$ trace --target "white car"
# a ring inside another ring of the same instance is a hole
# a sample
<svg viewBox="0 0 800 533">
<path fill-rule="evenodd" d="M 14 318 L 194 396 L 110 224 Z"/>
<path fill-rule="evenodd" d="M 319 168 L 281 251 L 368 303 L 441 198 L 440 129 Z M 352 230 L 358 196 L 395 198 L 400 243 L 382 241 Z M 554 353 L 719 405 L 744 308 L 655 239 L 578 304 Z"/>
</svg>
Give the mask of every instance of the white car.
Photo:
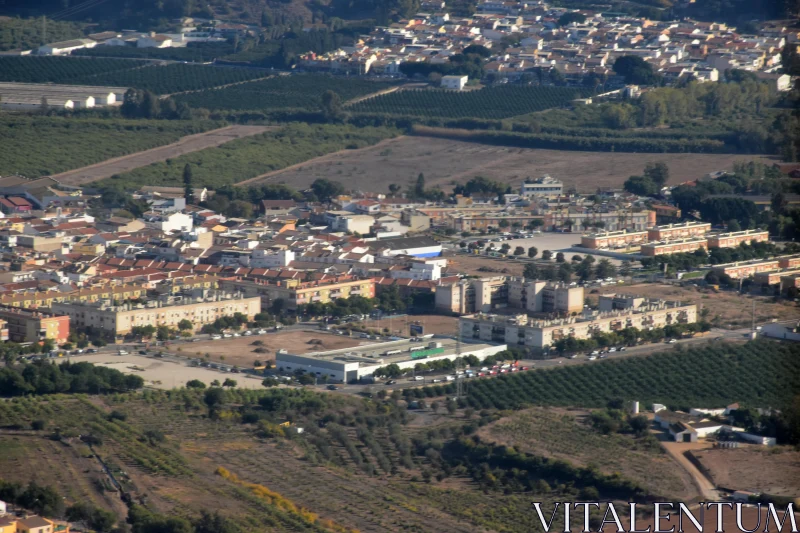
<svg viewBox="0 0 800 533">
<path fill-rule="evenodd" d="M 668 342 L 668 344 L 674 344 L 678 341 L 675 339 L 670 339 Z"/>
<path fill-rule="evenodd" d="M 597 350 L 593 350 L 595 351 L 592 351 L 590 355 L 599 355 L 600 352 Z"/>
<path fill-rule="evenodd" d="M 260 329 L 256 332 L 258 335 L 262 335 L 267 333 L 266 330 L 262 329 Z"/>
<path fill-rule="evenodd" d="M 224 338 L 230 338 L 234 336 L 228 333 L 226 333 L 224 334 L 223 335 Z"/>
<path fill-rule="evenodd" d="M 415 376 L 410 379 L 413 381 L 424 381 L 425 378 L 422 376 Z"/>
<path fill-rule="evenodd" d="M 222 336 L 217 334 L 213 335 L 211 337 L 212 340 L 221 340 L 222 338 Z"/>
<path fill-rule="evenodd" d="M 610 353 L 615 352 L 618 350 L 614 347 L 610 347 L 608 351 Z"/>
<path fill-rule="evenodd" d="M 593 355 L 590 355 L 588 358 L 588 360 L 592 361 L 597 359 L 597 357 Z"/>
<path fill-rule="evenodd" d="M 233 337 L 241 337 L 241 334 L 237 333 L 235 333 L 234 332 Z"/>
<path fill-rule="evenodd" d="M 248 330 L 243 333 L 243 336 L 250 336 L 254 334 L 252 332 Z"/>
<path fill-rule="evenodd" d="M 128 352 L 124 350 L 119 350 L 118 353 L 119 357 L 120 356 L 128 355 Z"/>
</svg>

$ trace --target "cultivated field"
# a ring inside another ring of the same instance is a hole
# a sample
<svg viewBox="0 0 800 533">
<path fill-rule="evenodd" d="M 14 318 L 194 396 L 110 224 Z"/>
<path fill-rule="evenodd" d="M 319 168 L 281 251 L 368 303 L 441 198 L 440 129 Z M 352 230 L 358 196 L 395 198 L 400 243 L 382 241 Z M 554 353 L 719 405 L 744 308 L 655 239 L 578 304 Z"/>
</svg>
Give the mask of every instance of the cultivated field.
<svg viewBox="0 0 800 533">
<path fill-rule="evenodd" d="M 115 493 L 106 491 L 103 482 L 105 477 L 97 460 L 93 458 L 90 449 L 80 442 L 59 442 L 32 431 L 12 431 L 4 430 L 0 436 L 0 457 L 0 469 L 3 479 L 9 481 L 15 480 L 34 481 L 41 485 L 53 485 L 71 503 L 84 501 L 121 515 L 126 512 L 125 506 Z"/>
<path fill-rule="evenodd" d="M 716 485 L 735 490 L 752 490 L 769 494 L 796 497 L 800 494 L 800 453 L 785 446 L 769 449 L 754 445 L 736 449 L 708 449 L 692 453 L 708 471 Z"/>
<path fill-rule="evenodd" d="M 800 308 L 794 303 L 784 300 L 776 301 L 769 297 L 742 295 L 728 291 L 715 293 L 709 289 L 702 289 L 692 285 L 683 287 L 674 285 L 656 284 L 640 284 L 619 288 L 606 287 L 598 289 L 600 293 L 620 292 L 670 300 L 677 300 L 690 304 L 696 304 L 699 310 L 704 307 L 710 310 L 709 321 L 720 327 L 732 327 L 737 328 L 750 325 L 752 321 L 753 304 L 755 300 L 755 319 L 757 324 L 776 319 L 780 321 L 795 320 L 800 316 Z"/>
<path fill-rule="evenodd" d="M 251 367 L 254 361 L 274 361 L 277 350 L 284 349 L 293 354 L 297 354 L 353 347 L 365 343 L 359 339 L 335 335 L 321 331 L 288 331 L 263 335 L 216 340 L 208 340 L 200 342 L 180 345 L 178 352 L 174 346 L 169 350 L 180 355 L 191 357 L 204 357 L 207 353 L 212 361 L 223 361 L 227 364 L 243 367 Z M 253 351 L 260 348 L 266 349 L 266 353 L 257 353 Z M 309 341 L 321 341 L 320 343 Z"/>
<path fill-rule="evenodd" d="M 574 186 L 581 192 L 594 192 L 599 187 L 620 187 L 629 176 L 641 173 L 648 161 L 667 161 L 670 171 L 670 183 L 675 184 L 700 177 L 709 172 L 720 170 L 731 170 L 735 161 L 755 159 L 760 157 L 724 154 L 647 154 L 608 152 L 588 152 L 514 148 L 434 138 L 405 136 L 397 138 L 374 147 L 357 151 L 343 151 L 318 158 L 282 171 L 273 172 L 260 181 L 270 183 L 284 183 L 296 187 L 309 186 L 317 177 L 341 181 L 350 187 L 376 191 L 376 182 L 386 187 L 391 183 L 407 186 L 421 172 L 425 174 L 427 186 L 438 185 L 447 190 L 452 182 L 464 182 L 475 176 L 484 176 L 516 186 L 525 178 L 549 174 L 562 180 L 567 187 Z"/>
<path fill-rule="evenodd" d="M 185 137 L 174 143 L 125 156 L 114 158 L 92 165 L 53 175 L 54 178 L 67 185 L 80 185 L 100 180 L 138 168 L 196 151 L 218 146 L 233 140 L 262 133 L 271 128 L 264 126 L 235 125 Z"/>
<path fill-rule="evenodd" d="M 516 413 L 480 429 L 477 434 L 484 440 L 507 446 L 515 446 L 519 451 L 566 461 L 577 466 L 593 465 L 606 474 L 618 473 L 645 488 L 651 493 L 683 501 L 693 498 L 697 494 L 690 477 L 671 460 L 669 456 L 663 453 L 657 440 L 636 439 L 629 435 L 603 435 L 590 427 L 587 422 L 588 411 L 534 408 Z"/>
</svg>

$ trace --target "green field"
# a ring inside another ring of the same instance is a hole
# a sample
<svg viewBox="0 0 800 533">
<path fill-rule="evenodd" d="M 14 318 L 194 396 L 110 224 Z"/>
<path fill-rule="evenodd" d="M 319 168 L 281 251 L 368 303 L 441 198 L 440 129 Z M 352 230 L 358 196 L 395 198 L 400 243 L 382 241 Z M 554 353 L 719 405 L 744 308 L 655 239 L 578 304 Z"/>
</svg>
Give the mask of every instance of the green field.
<svg viewBox="0 0 800 533">
<path fill-rule="evenodd" d="M 489 380 L 472 381 L 469 385 L 469 404 L 476 408 L 514 409 L 526 406 L 576 406 L 594 408 L 604 407 L 612 399 L 636 400 L 645 405 L 656 403 L 685 408 L 702 406 L 712 408 L 739 402 L 749 407 L 777 407 L 789 404 L 800 387 L 800 367 L 796 363 L 800 348 L 798 344 L 786 344 L 763 340 L 740 345 L 720 343 L 685 350 L 681 349 L 645 357 L 634 357 L 538 371 L 530 371 Z M 406 391 L 406 395 L 412 397 L 435 397 L 456 391 L 454 384 Z"/>
<path fill-rule="evenodd" d="M 346 78 L 321 75 L 292 75 L 290 76 L 278 76 L 268 79 L 215 90 L 210 90 L 178 96 L 175 100 L 185 102 L 193 108 L 240 110 L 302 109 L 315 111 L 319 110 L 320 98 L 325 91 L 330 90 L 335 92 L 345 101 L 389 88 L 395 84 L 388 82 L 378 82 L 357 78 Z"/>
<path fill-rule="evenodd" d="M 192 164 L 194 183 L 211 188 L 232 184 L 339 150 L 361 148 L 398 135 L 400 131 L 389 128 L 359 128 L 343 125 L 317 125 L 291 124 L 281 129 L 229 142 L 218 147 L 205 149 L 131 171 L 121 175 L 97 182 L 97 186 L 129 190 L 145 185 L 181 185 L 184 166 L 188 163 Z"/>
<path fill-rule="evenodd" d="M 584 90 L 554 87 L 536 87 L 503 86 L 499 87 L 488 87 L 478 90 L 457 92 L 438 89 L 421 89 L 400 91 L 370 99 L 354 105 L 349 109 L 355 113 L 368 113 L 456 118 L 500 119 L 566 105 L 575 99 L 584 96 Z"/>
<path fill-rule="evenodd" d="M 48 20 L 45 28 L 40 18 L 29 18 L 25 19 L 14 17 L 1 17 L 0 22 L 0 51 L 17 50 L 29 50 L 40 46 L 48 42 L 55 42 L 85 37 L 80 24 L 73 22 Z"/>
<path fill-rule="evenodd" d="M 40 83 L 71 83 L 77 79 L 82 79 L 84 83 L 89 84 L 92 77 L 110 72 L 131 69 L 142 65 L 143 63 L 134 61 L 118 59 L 61 57 L 49 56 L 29 56 L 25 57 L 13 56 L 0 57 L 0 81 L 7 82 Z"/>
<path fill-rule="evenodd" d="M 209 121 L 181 121 L 112 120 L 20 115 L 0 115 L 0 175 L 19 174 L 29 177 L 38 177 L 57 173 L 174 142 L 184 136 L 220 127 L 220 123 Z"/>
<path fill-rule="evenodd" d="M 84 84 L 132 87 L 151 91 L 158 94 L 168 94 L 186 91 L 206 89 L 268 76 L 268 72 L 264 70 L 209 66 L 203 65 L 173 63 L 166 65 L 152 65 L 144 67 L 74 78 L 69 82 L 75 84 Z"/>
</svg>

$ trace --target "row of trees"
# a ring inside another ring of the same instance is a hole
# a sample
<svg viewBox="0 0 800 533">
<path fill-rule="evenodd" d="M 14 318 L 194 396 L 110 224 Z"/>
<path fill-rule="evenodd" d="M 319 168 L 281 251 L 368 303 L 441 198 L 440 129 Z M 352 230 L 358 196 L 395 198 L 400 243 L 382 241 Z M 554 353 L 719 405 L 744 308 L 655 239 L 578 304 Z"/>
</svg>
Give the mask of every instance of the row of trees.
<svg viewBox="0 0 800 533">
<path fill-rule="evenodd" d="M 668 338 L 678 338 L 686 334 L 709 331 L 711 325 L 704 321 L 696 323 L 668 325 L 662 328 L 645 329 L 641 330 L 633 327 L 628 327 L 616 332 L 602 332 L 594 333 L 590 339 L 577 339 L 573 337 L 568 337 L 560 339 L 553 344 L 553 348 L 560 354 L 566 354 L 589 351 L 597 348 L 623 345 L 628 346 L 633 346 L 640 343 L 647 343 L 660 342 Z"/>
<path fill-rule="evenodd" d="M 618 273 L 624 276 L 630 275 L 631 269 L 631 261 L 624 262 L 619 269 L 607 259 L 603 258 L 595 263 L 595 259 L 591 255 L 587 255 L 582 258 L 578 255 L 573 256 L 571 262 L 567 262 L 563 253 L 559 252 L 556 256 L 556 264 L 549 264 L 544 266 L 534 263 L 527 263 L 523 270 L 523 275 L 526 279 L 571 282 L 574 274 L 580 281 L 588 281 L 594 279 L 604 279 L 616 276 Z M 542 259 L 549 259 L 543 254 Z"/>
<path fill-rule="evenodd" d="M 123 103 L 120 109 L 123 117 L 128 118 L 162 119 L 173 120 L 192 120 L 192 115 L 191 108 L 184 102 L 175 103 L 170 97 L 162 100 L 155 94 L 149 91 L 131 88 L 125 93 Z"/>
<path fill-rule="evenodd" d="M 34 363 L 15 366 L 7 366 L 0 370 L 0 397 L 24 396 L 31 394 L 81 393 L 102 394 L 131 391 L 141 389 L 145 383 L 140 376 L 126 375 L 115 369 L 94 365 L 88 362 L 72 363 L 67 361 L 58 365 L 45 361 L 38 361 Z"/>
</svg>

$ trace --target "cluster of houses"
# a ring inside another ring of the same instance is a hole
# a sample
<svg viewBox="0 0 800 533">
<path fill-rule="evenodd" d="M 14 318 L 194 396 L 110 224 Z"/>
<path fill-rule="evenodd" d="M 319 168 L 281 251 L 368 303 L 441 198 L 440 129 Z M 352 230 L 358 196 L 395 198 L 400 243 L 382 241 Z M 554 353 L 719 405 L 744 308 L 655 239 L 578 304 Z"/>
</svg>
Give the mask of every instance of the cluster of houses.
<svg viewBox="0 0 800 533">
<path fill-rule="evenodd" d="M 8 512 L 9 506 L 4 501 L 0 501 L 0 533 L 70 533 L 70 528 L 68 523 L 59 521 L 55 521 L 36 515 L 29 514 L 22 512 L 16 514 L 12 514 Z"/>
<path fill-rule="evenodd" d="M 603 86 L 602 92 L 622 87 L 622 81 L 611 68 L 620 56 L 637 56 L 651 64 L 669 83 L 688 78 L 712 82 L 722 80 L 727 69 L 738 69 L 751 71 L 768 80 L 779 90 L 789 90 L 790 77 L 778 74 L 781 64 L 781 50 L 786 43 L 798 41 L 798 30 L 772 25 L 763 27 L 755 34 L 745 34 L 723 24 L 688 20 L 656 21 L 615 13 L 606 13 L 589 10 L 572 11 L 542 2 L 515 2 L 484 0 L 478 4 L 476 14 L 467 17 L 451 16 L 444 0 L 430 0 L 422 3 L 422 11 L 407 19 L 374 29 L 369 35 L 363 35 L 354 45 L 323 54 L 308 53 L 303 56 L 298 66 L 307 69 L 357 74 L 398 75 L 402 63 L 447 64 L 452 57 L 473 44 L 489 48 L 501 42 L 509 45 L 501 52 L 492 54 L 483 71 L 508 80 L 549 81 L 541 76 L 554 69 L 568 82 L 576 82 L 593 73 Z M 563 15 L 580 13 L 569 22 Z M 454 80 L 442 80 L 443 85 Z"/>
<path fill-rule="evenodd" d="M 736 443 L 747 443 L 770 447 L 776 445 L 776 438 L 749 433 L 743 428 L 734 425 L 731 418 L 732 413 L 739 408 L 739 404 L 734 403 L 724 408 L 692 408 L 688 413 L 680 411 L 671 411 L 661 404 L 653 404 L 653 410 L 655 414 L 654 421 L 663 429 L 669 432 L 672 439 L 678 442 L 696 442 L 700 439 L 704 439 L 714 436 L 721 443 L 725 442 Z"/>
</svg>

